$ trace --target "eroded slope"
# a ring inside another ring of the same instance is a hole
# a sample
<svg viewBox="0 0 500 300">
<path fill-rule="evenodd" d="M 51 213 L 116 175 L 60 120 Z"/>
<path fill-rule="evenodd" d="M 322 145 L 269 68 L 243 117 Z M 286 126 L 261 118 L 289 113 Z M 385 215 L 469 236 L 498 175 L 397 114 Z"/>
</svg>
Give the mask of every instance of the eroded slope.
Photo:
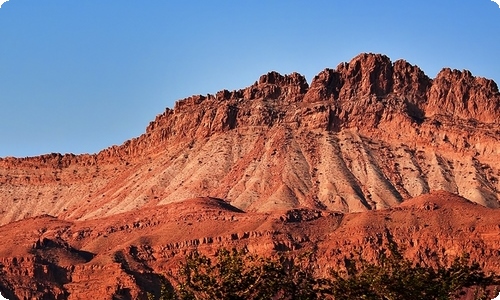
<svg viewBox="0 0 500 300">
<path fill-rule="evenodd" d="M 458 194 L 487 207 L 499 207 L 500 149 L 500 94 L 494 81 L 473 77 L 471 72 L 443 69 L 433 81 L 418 68 L 402 60 L 392 62 L 384 55 L 361 54 L 348 63 L 342 63 L 335 69 L 327 69 L 318 74 L 309 85 L 302 75 L 295 73 L 284 76 L 274 72 L 264 75 L 253 86 L 237 91 L 221 91 L 215 95 L 195 96 L 177 102 L 174 109 L 168 109 L 151 123 L 142 136 L 92 155 L 65 155 L 53 154 L 30 158 L 0 158 L 0 224 L 47 213 L 68 220 L 80 220 L 110 215 L 201 196 L 208 196 L 226 199 L 235 206 L 246 211 L 266 211 L 304 207 L 352 212 L 391 207 L 409 198 L 435 190 L 445 190 Z"/>
<path fill-rule="evenodd" d="M 297 209 L 272 213 L 243 212 L 218 199 L 208 198 L 196 198 L 181 202 L 119 214 L 110 217 L 81 221 L 65 221 L 49 216 L 26 219 L 0 227 L 0 235 L 3 245 L 0 249 L 0 291 L 10 299 L 46 299 L 147 299 L 146 292 L 158 292 L 163 277 L 173 281 L 180 262 L 188 252 L 197 249 L 211 256 L 219 248 L 246 248 L 253 253 L 267 256 L 280 251 L 294 256 L 305 252 L 314 254 L 319 273 L 344 267 L 344 258 L 360 252 L 369 261 L 377 258 L 389 241 L 396 242 L 408 258 L 432 265 L 438 258 L 447 263 L 466 252 L 487 271 L 500 272 L 500 226 L 497 209 L 486 208 L 455 195 L 441 191 L 411 199 L 393 208 L 357 213 L 345 213 L 306 209 Z"/>
</svg>

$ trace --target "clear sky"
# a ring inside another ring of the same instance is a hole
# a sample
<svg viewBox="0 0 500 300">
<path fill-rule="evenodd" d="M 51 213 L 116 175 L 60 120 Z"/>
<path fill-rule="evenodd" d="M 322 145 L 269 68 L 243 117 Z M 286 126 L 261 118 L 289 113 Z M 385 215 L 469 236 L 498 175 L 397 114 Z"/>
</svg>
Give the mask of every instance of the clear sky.
<svg viewBox="0 0 500 300">
<path fill-rule="evenodd" d="M 119 144 L 144 132 L 148 123 L 179 99 L 195 94 L 214 93 L 222 89 L 240 89 L 252 84 L 263 74 L 273 70 L 284 74 L 296 71 L 306 76 L 308 80 L 325 68 L 332 68 L 362 52 L 384 53 L 394 60 L 402 58 L 421 67 L 431 78 L 443 67 L 471 70 L 474 75 L 500 80 L 500 7 L 490 0 L 425 0 L 419 1 L 389 0 L 370 1 L 350 0 L 309 1 L 279 0 L 225 0 L 174 1 L 164 0 L 130 1 L 126 0 L 11 0 L 2 4 L 0 11 L 0 156 L 29 156 L 52 152 L 69 153 L 93 153 L 114 144 Z"/>
</svg>

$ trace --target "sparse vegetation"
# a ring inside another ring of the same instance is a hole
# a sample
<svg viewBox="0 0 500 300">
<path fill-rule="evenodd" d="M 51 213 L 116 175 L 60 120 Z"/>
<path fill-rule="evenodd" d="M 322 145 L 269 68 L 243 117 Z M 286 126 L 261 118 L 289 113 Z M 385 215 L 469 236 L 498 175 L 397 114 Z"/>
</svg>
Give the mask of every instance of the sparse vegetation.
<svg viewBox="0 0 500 300">
<path fill-rule="evenodd" d="M 390 246 L 388 255 L 383 252 L 378 263 L 368 263 L 360 256 L 355 260 L 348 260 L 346 264 L 348 270 L 343 274 L 337 271 L 331 270 L 332 276 L 329 280 L 331 287 L 331 293 L 334 299 L 440 299 L 459 299 L 467 287 L 473 289 L 476 295 L 475 299 L 489 299 L 488 287 L 500 284 L 498 276 L 492 274 L 486 275 L 476 262 L 470 262 L 469 257 L 465 255 L 455 258 L 451 266 L 440 265 L 436 268 L 413 263 L 403 257 L 395 247 Z"/>
<path fill-rule="evenodd" d="M 397 248 L 392 246 L 382 252 L 378 263 L 369 263 L 360 256 L 345 260 L 345 270 L 331 270 L 327 276 L 317 276 L 315 270 L 312 256 L 293 258 L 282 255 L 271 257 L 263 257 L 251 254 L 244 250 L 218 250 L 212 259 L 196 251 L 191 252 L 181 265 L 177 280 L 179 285 L 175 288 L 162 288 L 160 297 L 150 295 L 150 299 L 177 299 L 181 300 L 196 299 L 349 299 L 437 299 L 456 299 L 463 295 L 468 287 L 474 291 L 475 299 L 491 299 L 488 287 L 500 285 L 499 276 L 485 274 L 477 263 L 471 262 L 466 255 L 456 258 L 450 267 L 440 266 L 436 268 L 414 264 L 401 256 Z"/>
</svg>

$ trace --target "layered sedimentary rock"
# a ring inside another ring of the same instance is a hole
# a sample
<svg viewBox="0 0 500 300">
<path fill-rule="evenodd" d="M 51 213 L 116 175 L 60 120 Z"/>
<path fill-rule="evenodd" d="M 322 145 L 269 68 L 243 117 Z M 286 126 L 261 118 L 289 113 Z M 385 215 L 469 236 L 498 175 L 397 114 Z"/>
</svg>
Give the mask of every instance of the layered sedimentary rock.
<svg viewBox="0 0 500 300">
<path fill-rule="evenodd" d="M 304 77 L 296 73 L 286 75 L 270 72 L 245 89 L 234 91 L 223 90 L 215 95 L 194 96 L 181 100 L 150 123 L 143 135 L 92 155 L 52 154 L 29 158 L 4 158 L 0 160 L 0 223 L 4 224 L 25 217 L 48 214 L 67 219 L 83 219 L 115 214 L 145 206 L 164 204 L 198 196 L 211 196 L 225 199 L 241 209 L 255 211 L 303 207 L 349 211 L 361 211 L 394 206 L 410 197 L 440 189 L 456 193 L 487 207 L 498 207 L 499 169 L 500 96 L 497 85 L 491 80 L 473 77 L 470 72 L 444 69 L 432 80 L 417 67 L 402 60 L 393 62 L 386 56 L 375 54 L 361 54 L 349 62 L 321 72 L 308 84 Z"/>
</svg>

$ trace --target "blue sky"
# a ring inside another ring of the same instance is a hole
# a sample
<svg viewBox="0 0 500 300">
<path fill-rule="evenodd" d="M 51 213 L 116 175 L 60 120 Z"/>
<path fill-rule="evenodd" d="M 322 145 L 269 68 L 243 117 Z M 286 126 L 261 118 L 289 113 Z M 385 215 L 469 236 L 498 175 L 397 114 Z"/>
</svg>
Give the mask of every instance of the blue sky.
<svg viewBox="0 0 500 300">
<path fill-rule="evenodd" d="M 443 67 L 471 70 L 474 75 L 500 80 L 500 7 L 490 0 L 376 1 L 343 0 L 317 1 L 245 1 L 241 0 L 183 1 L 151 0 L 146 1 L 112 0 L 9 0 L 0 9 L 0 156 L 31 156 L 46 153 L 93 153 L 141 134 L 149 122 L 179 99 L 195 94 L 214 93 L 222 89 L 239 89 L 252 84 L 259 76 L 272 70 L 285 74 L 297 71 L 309 79 L 326 67 L 332 68 L 362 52 L 384 53 L 394 60 L 401 58 L 419 66 L 432 78 Z"/>
</svg>

